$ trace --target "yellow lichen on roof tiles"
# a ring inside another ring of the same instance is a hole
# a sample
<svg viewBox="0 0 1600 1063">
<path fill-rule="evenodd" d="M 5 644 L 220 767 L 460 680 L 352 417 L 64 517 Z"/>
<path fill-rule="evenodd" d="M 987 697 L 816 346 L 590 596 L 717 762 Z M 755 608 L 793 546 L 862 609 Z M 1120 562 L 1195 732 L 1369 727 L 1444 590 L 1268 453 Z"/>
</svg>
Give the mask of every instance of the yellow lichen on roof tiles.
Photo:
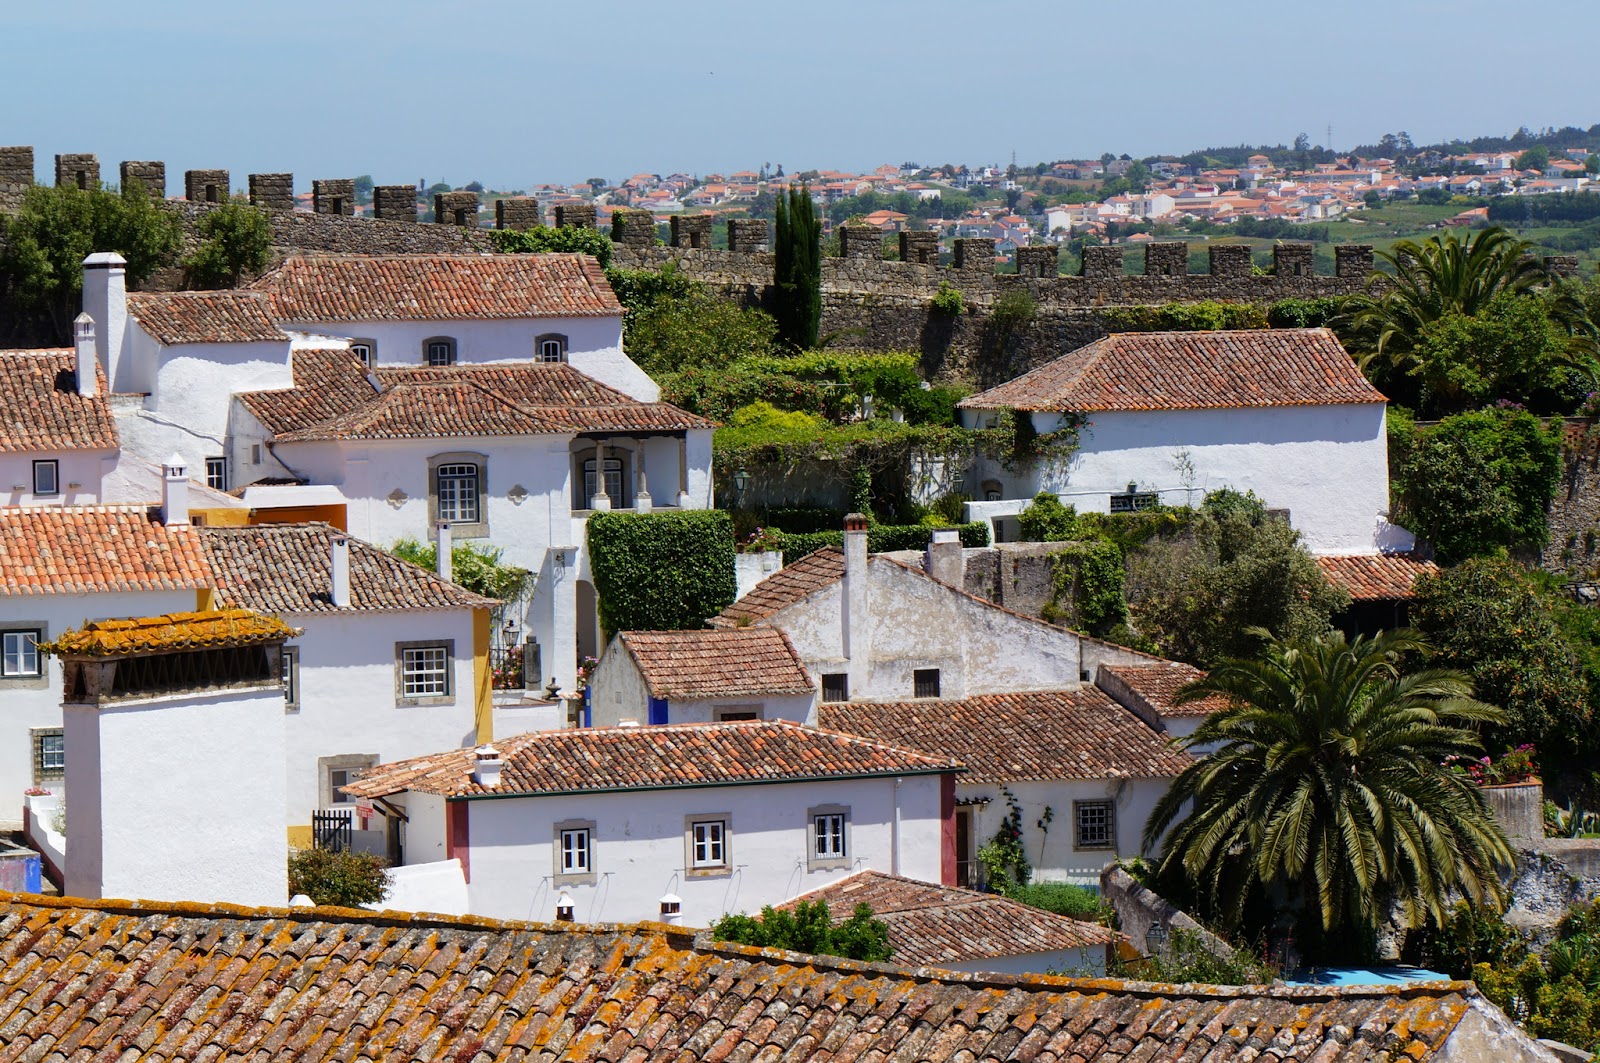
<svg viewBox="0 0 1600 1063">
<path fill-rule="evenodd" d="M 208 611 L 175 613 L 152 617 L 102 620 L 87 623 L 80 629 L 67 631 L 55 641 L 39 644 L 39 650 L 61 656 L 113 657 L 143 653 L 222 648 L 285 640 L 300 635 L 302 631 L 275 617 L 264 616 L 247 609 L 226 609 Z"/>
</svg>

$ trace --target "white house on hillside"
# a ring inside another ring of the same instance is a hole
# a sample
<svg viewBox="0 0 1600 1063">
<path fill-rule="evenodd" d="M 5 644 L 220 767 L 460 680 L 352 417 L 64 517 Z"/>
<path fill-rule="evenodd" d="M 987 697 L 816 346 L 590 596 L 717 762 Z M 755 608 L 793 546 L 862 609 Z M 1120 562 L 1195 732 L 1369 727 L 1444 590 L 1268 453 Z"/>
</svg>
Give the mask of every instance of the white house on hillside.
<svg viewBox="0 0 1600 1063">
<path fill-rule="evenodd" d="M 494 917 L 619 922 L 661 918 L 704 927 L 728 912 L 755 911 L 864 868 L 879 869 L 928 881 L 954 880 L 954 764 L 950 759 L 782 721 L 583 729 L 530 733 L 474 750 L 456 750 L 376 768 L 346 788 L 353 796 L 380 800 L 405 813 L 402 879 L 424 866 L 459 861 L 471 914 Z"/>
<path fill-rule="evenodd" d="M 81 505 L 103 502 L 102 480 L 113 473 L 120 445 L 115 421 L 106 398 L 105 379 L 93 357 L 93 336 L 86 336 L 87 357 L 81 364 L 74 349 L 0 351 L 0 488 L 6 505 Z"/>
<path fill-rule="evenodd" d="M 615 636 L 591 677 L 589 691 L 592 724 L 602 727 L 632 723 L 662 724 L 779 719 L 805 724 L 815 724 L 816 685 L 794 647 L 783 632 L 767 626 L 717 630 L 657 631 L 625 631 Z"/>
<path fill-rule="evenodd" d="M 958 408 L 967 427 L 993 426 L 1004 411 L 1029 418 L 1042 436 L 1082 422 L 1077 449 L 1017 472 L 979 454 L 967 483 L 980 485 L 970 515 L 994 521 L 1016 516 L 1043 490 L 1085 512 L 1132 511 L 1155 503 L 1198 504 L 1206 492 L 1222 488 L 1255 492 L 1270 508 L 1283 511 L 1314 554 L 1370 554 L 1411 549 L 1411 535 L 1388 522 L 1386 399 L 1368 383 L 1332 332 L 1326 329 L 1266 330 L 1116 334 L 1085 346 L 1000 386 L 962 400 Z"/>
</svg>

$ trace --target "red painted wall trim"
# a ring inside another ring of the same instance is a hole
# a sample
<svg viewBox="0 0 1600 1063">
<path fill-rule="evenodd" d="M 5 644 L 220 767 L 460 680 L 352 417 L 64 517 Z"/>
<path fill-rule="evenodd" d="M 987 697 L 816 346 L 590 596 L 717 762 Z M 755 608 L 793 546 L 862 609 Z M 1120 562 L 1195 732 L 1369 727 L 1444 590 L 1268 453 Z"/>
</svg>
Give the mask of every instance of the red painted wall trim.
<svg viewBox="0 0 1600 1063">
<path fill-rule="evenodd" d="M 946 773 L 941 778 L 940 812 L 941 822 L 941 884 L 948 886 L 958 885 L 955 775 Z"/>
<path fill-rule="evenodd" d="M 460 859 L 464 881 L 470 882 L 470 849 L 469 812 L 470 802 L 462 800 L 446 802 L 446 859 Z"/>
</svg>

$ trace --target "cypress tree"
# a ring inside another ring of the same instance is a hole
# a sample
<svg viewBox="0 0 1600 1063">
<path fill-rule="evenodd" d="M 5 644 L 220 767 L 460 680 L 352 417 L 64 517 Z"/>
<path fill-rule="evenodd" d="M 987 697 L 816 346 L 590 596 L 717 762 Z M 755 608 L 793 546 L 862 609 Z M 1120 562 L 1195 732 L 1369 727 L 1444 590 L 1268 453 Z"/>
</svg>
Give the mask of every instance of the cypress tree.
<svg viewBox="0 0 1600 1063">
<path fill-rule="evenodd" d="M 807 186 L 789 189 L 787 196 L 777 196 L 775 215 L 775 271 L 776 297 L 775 314 L 781 340 L 798 350 L 816 347 L 821 320 L 821 222 Z"/>
</svg>

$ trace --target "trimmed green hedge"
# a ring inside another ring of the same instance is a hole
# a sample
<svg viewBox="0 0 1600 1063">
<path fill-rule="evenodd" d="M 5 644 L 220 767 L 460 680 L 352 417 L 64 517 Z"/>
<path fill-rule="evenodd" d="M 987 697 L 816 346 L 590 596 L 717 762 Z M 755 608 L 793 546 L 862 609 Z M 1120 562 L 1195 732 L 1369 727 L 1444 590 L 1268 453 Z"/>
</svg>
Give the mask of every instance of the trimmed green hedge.
<svg viewBox="0 0 1600 1063">
<path fill-rule="evenodd" d="M 599 600 L 600 620 L 608 639 L 618 631 L 697 629 L 736 599 L 735 544 L 730 514 L 717 510 L 644 514 L 599 511 L 588 518 L 588 544 L 594 584 Z"/>
<path fill-rule="evenodd" d="M 935 528 L 925 525 L 886 525 L 873 523 L 869 528 L 868 547 L 870 552 L 881 552 L 925 549 L 931 540 Z M 774 532 L 783 553 L 784 564 L 787 565 L 824 547 L 843 547 L 843 530 L 805 533 Z M 983 547 L 989 545 L 989 526 L 985 520 L 954 526 L 964 547 Z"/>
</svg>

